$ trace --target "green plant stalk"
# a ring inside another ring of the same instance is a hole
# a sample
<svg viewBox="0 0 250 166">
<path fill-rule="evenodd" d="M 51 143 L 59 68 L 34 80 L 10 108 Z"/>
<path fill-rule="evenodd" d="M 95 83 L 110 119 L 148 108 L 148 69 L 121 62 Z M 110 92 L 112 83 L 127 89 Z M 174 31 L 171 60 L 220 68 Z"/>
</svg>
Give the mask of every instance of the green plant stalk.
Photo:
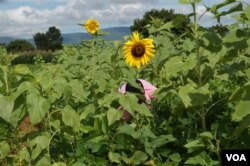
<svg viewBox="0 0 250 166">
<path fill-rule="evenodd" d="M 6 91 L 7 95 L 9 94 L 10 90 L 9 91 L 8 78 L 8 68 L 4 66 L 0 66 L 1 69 L 3 73 L 3 77 L 5 84 Z"/>
<path fill-rule="evenodd" d="M 94 35 L 92 35 L 91 48 L 92 46 L 92 57 L 96 56 L 95 55 L 95 47 L 94 49 L 95 45 Z"/>
<path fill-rule="evenodd" d="M 197 66 L 198 70 L 198 87 L 199 89 L 202 85 L 202 80 L 201 63 L 200 47 L 199 42 L 199 37 L 197 33 L 198 29 L 198 22 L 197 18 L 196 7 L 195 3 L 191 3 L 194 15 L 194 28 L 196 48 L 196 54 L 198 62 Z M 200 114 L 201 118 L 202 128 L 205 132 L 206 128 L 206 115 L 204 107 L 204 105 L 201 105 L 200 112 L 201 112 Z"/>
</svg>

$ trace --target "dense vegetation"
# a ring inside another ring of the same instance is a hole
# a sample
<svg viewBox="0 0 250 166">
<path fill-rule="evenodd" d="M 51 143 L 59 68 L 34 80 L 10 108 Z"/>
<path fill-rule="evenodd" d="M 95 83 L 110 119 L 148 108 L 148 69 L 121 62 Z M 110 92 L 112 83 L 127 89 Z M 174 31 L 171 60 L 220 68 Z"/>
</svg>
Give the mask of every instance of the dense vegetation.
<svg viewBox="0 0 250 166">
<path fill-rule="evenodd" d="M 250 117 L 249 113 L 250 97 L 250 28 L 250 6 L 242 3 L 229 0 L 206 9 L 212 12 L 218 20 L 224 15 L 239 11 L 235 23 L 227 27 L 228 31 L 225 35 L 220 35 L 212 29 L 208 30 L 200 26 L 196 14 L 196 4 L 201 0 L 179 0 L 184 4 L 188 4 L 193 8 L 192 19 L 190 23 L 187 37 L 182 38 L 172 32 L 175 20 L 168 22 L 157 28 L 150 24 L 146 27 L 149 33 L 149 38 L 153 39 L 156 51 L 155 56 L 149 64 L 144 66 L 139 69 L 131 68 L 124 62 L 122 49 L 124 41 L 107 42 L 94 35 L 92 40 L 83 42 L 78 45 L 65 45 L 63 49 L 52 53 L 56 58 L 51 63 L 45 63 L 38 57 L 33 65 L 11 65 L 11 61 L 15 58 L 16 54 L 8 54 L 5 48 L 1 47 L 0 54 L 0 165 L 51 165 L 55 166 L 64 165 L 76 166 L 97 165 L 220 165 L 220 153 L 222 149 L 242 149 L 250 147 Z M 155 98 L 152 102 L 153 108 L 149 109 L 145 104 L 138 104 L 136 95 L 132 93 L 121 95 L 117 90 L 121 83 L 128 82 L 133 83 L 135 78 L 143 78 L 158 87 Z M 117 109 L 120 105 L 128 110 L 132 116 L 131 121 L 127 122 L 122 119 L 122 111 Z M 226 12 L 220 9 L 229 5 L 230 6 Z"/>
</svg>

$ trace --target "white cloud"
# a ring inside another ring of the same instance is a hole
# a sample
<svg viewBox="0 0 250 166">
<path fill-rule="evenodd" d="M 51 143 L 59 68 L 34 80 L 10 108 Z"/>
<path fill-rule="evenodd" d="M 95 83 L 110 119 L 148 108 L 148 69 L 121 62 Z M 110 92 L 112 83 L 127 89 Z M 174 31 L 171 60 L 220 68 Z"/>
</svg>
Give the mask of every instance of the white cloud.
<svg viewBox="0 0 250 166">
<path fill-rule="evenodd" d="M 175 9 L 175 13 L 190 13 L 192 9 L 189 5 L 180 5 L 177 0 L 168 1 L 162 0 L 139 0 L 135 1 L 131 0 L 105 0 L 107 1 L 99 0 L 53 0 L 53 7 L 51 4 L 52 0 L 22 0 L 26 6 L 20 6 L 16 8 L 8 9 L 1 8 L 0 13 L 0 36 L 25 36 L 30 37 L 38 32 L 44 32 L 51 26 L 56 26 L 64 33 L 76 31 L 84 31 L 83 28 L 77 25 L 79 23 L 84 23 L 89 18 L 94 18 L 100 21 L 101 28 L 120 25 L 128 26 L 132 24 L 134 19 L 142 17 L 145 12 L 151 9 Z M 215 20 L 212 20 L 212 13 L 206 13 L 201 21 L 202 24 L 208 24 L 215 23 Z M 197 6 L 197 12 L 200 14 L 205 11 L 205 7 L 201 4 Z M 20 0 L 7 0 L 9 4 L 17 2 Z M 39 8 L 39 4 L 43 5 L 43 8 Z M 207 0 L 202 0 L 206 5 L 205 1 L 212 2 Z M 44 8 L 47 4 L 49 8 Z M 0 0 L 1 3 L 5 0 Z M 213 2 L 219 0 L 212 0 Z M 211 3 L 209 3 L 210 7 Z"/>
</svg>

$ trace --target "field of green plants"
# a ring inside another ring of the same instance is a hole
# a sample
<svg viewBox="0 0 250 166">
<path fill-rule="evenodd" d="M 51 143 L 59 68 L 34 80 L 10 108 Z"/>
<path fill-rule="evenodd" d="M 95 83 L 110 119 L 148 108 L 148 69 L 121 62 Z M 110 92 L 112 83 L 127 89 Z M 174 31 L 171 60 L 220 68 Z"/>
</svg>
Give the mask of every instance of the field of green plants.
<svg viewBox="0 0 250 166">
<path fill-rule="evenodd" d="M 8 54 L 4 48 L 0 48 L 0 165 L 74 166 L 135 165 L 160 166 L 195 165 L 220 165 L 220 154 L 222 149 L 246 149 L 250 147 L 250 28 L 250 5 L 232 0 L 226 0 L 207 9 L 217 20 L 229 14 L 235 14 L 235 23 L 228 26 L 229 31 L 225 37 L 201 27 L 199 23 L 200 18 L 196 13 L 196 4 L 201 0 L 180 0 L 181 5 L 188 5 L 195 11 L 190 16 L 191 22 L 189 26 L 191 30 L 182 36 L 176 36 L 170 33 L 171 28 L 179 24 L 177 19 L 158 27 L 155 21 L 147 27 L 155 48 L 154 56 L 149 63 L 142 66 L 138 69 L 125 63 L 123 49 L 124 43 L 131 38 L 125 36 L 123 41 L 105 41 L 96 35 L 89 41 L 84 41 L 78 45 L 65 45 L 63 49 L 54 53 L 55 58 L 51 63 L 45 63 L 39 55 L 33 64 L 10 64 L 17 54 Z M 117 91 L 119 86 L 127 81 L 133 84 L 136 78 L 143 78 L 157 87 L 157 91 L 154 93 L 155 99 L 151 101 L 152 109 L 148 108 L 145 103 L 139 104 L 136 94 L 130 93 L 123 95 Z M 131 121 L 123 121 L 123 111 L 118 109 L 122 105 L 131 115 Z"/>
</svg>

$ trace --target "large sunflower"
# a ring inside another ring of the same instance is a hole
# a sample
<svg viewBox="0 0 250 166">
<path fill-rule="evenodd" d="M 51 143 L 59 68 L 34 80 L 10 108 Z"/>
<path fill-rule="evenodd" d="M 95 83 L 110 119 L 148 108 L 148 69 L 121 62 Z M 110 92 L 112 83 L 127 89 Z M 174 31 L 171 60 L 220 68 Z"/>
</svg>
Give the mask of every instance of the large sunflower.
<svg viewBox="0 0 250 166">
<path fill-rule="evenodd" d="M 95 34 L 99 29 L 99 22 L 96 20 L 92 19 L 88 19 L 84 25 L 84 26 L 88 33 L 93 34 Z"/>
<path fill-rule="evenodd" d="M 143 65 L 148 64 L 150 60 L 154 55 L 155 49 L 154 50 L 153 40 L 148 38 L 147 38 L 140 40 L 138 32 L 134 32 L 133 31 L 131 40 L 128 40 L 125 44 L 123 48 L 124 56 L 126 64 L 127 63 L 132 67 L 136 66 L 135 67 L 139 68 Z"/>
</svg>

